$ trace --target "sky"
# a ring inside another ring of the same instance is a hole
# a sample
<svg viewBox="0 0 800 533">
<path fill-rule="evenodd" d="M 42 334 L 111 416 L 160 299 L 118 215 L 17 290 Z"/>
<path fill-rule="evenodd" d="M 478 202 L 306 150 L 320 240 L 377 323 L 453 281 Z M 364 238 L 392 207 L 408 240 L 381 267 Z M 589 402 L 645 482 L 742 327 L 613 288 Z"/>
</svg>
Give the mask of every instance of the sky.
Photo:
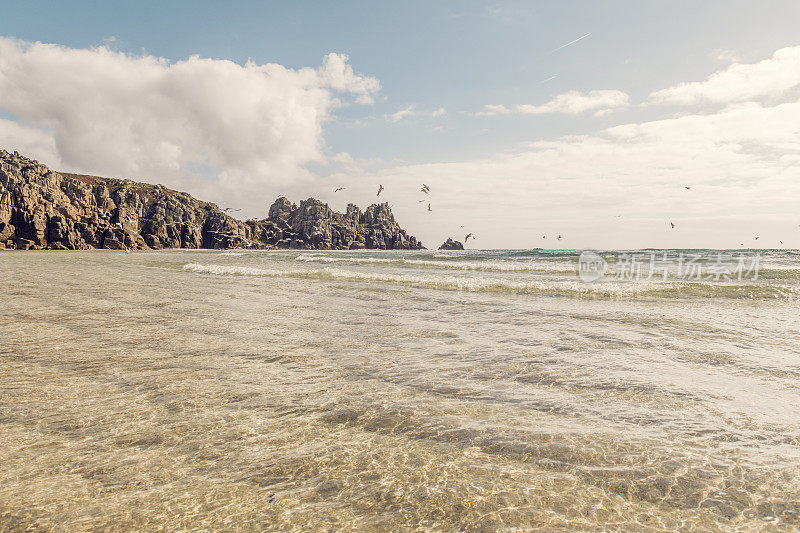
<svg viewBox="0 0 800 533">
<path fill-rule="evenodd" d="M 473 232 L 475 248 L 800 248 L 800 2 L 672 1 L 591 2 L 198 2 L 0 2 L 0 147 L 21 152 L 55 169 L 160 183 L 226 207 L 241 208 L 243 217 L 264 218 L 274 198 L 283 194 L 295 202 L 313 196 L 342 211 L 350 201 L 362 207 L 387 200 L 400 224 L 430 247 Z"/>
</svg>

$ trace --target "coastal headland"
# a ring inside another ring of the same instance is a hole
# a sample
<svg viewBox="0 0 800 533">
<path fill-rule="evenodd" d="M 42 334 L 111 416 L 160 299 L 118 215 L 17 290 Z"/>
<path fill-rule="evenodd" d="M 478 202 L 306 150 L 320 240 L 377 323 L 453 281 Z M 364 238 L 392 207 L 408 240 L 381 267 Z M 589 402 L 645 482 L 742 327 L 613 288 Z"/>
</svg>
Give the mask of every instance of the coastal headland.
<svg viewBox="0 0 800 533">
<path fill-rule="evenodd" d="M 273 203 L 264 219 L 242 221 L 230 215 L 216 204 L 199 200 L 186 193 L 155 185 L 128 180 L 55 172 L 38 162 L 17 153 L 0 150 L 0 249 L 131 249 L 138 250 L 172 248 L 207 249 L 247 248 L 259 249 L 280 248 L 311 249 L 422 249 L 422 243 L 402 229 L 395 220 L 388 203 L 372 204 L 363 213 L 355 204 L 348 204 L 345 214 L 334 211 L 325 203 L 311 197 L 298 205 L 281 196 Z"/>
</svg>

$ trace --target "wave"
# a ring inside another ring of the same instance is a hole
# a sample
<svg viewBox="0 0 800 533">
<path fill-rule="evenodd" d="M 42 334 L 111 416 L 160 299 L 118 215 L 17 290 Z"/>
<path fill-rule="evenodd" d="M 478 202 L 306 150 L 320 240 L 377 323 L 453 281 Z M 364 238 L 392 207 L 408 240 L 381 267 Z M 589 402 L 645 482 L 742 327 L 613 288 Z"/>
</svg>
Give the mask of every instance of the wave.
<svg viewBox="0 0 800 533">
<path fill-rule="evenodd" d="M 295 257 L 296 262 L 334 264 L 340 263 L 438 269 L 447 270 L 498 272 L 523 272 L 555 274 L 577 274 L 577 262 L 562 262 L 558 263 L 553 261 L 532 263 L 527 261 L 511 260 L 499 260 L 463 261 L 457 256 L 427 256 L 443 260 L 411 259 L 403 257 L 339 257 L 320 254 L 308 254 Z M 795 282 L 800 280 L 800 269 L 796 264 L 788 265 L 778 265 L 773 264 L 762 266 L 758 272 L 759 279 L 765 280 Z M 677 276 L 677 267 L 670 270 L 668 281 L 686 281 L 686 278 Z M 609 262 L 609 271 L 606 276 L 613 279 L 616 275 L 616 264 Z M 727 280 L 736 280 L 736 275 L 731 273 Z"/>
<path fill-rule="evenodd" d="M 515 263 L 496 261 L 454 261 L 454 256 L 432 256 L 437 258 L 448 259 L 447 261 L 426 260 L 422 259 L 390 258 L 335 257 L 324 255 L 300 255 L 295 258 L 296 261 L 310 263 L 339 263 L 370 264 L 417 267 L 451 270 L 500 272 L 531 272 L 576 273 L 577 269 L 575 265 L 567 264 L 535 264 L 519 262 Z"/>
<path fill-rule="evenodd" d="M 800 287 L 743 283 L 677 282 L 607 282 L 584 283 L 578 280 L 571 281 L 546 279 L 523 280 L 495 277 L 459 276 L 441 275 L 443 276 L 357 272 L 334 268 L 282 270 L 230 265 L 207 265 L 195 263 L 184 264 L 183 269 L 191 272 L 217 275 L 250 276 L 347 281 L 382 282 L 436 289 L 527 294 L 537 294 L 591 298 L 677 298 L 708 297 L 742 299 L 800 299 Z"/>
</svg>

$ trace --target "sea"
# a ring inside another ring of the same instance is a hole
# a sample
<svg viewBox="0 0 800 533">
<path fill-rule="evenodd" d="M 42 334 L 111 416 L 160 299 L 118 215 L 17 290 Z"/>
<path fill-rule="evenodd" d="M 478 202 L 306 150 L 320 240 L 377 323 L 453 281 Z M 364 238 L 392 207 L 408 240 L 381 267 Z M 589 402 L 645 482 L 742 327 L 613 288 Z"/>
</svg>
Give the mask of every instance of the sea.
<svg viewBox="0 0 800 533">
<path fill-rule="evenodd" d="M 0 251 L 0 531 L 253 530 L 311 531 L 799 531 L 800 524 L 800 252 L 781 250 L 546 250 L 430 251 L 172 250 L 128 253 L 100 251 Z"/>
</svg>

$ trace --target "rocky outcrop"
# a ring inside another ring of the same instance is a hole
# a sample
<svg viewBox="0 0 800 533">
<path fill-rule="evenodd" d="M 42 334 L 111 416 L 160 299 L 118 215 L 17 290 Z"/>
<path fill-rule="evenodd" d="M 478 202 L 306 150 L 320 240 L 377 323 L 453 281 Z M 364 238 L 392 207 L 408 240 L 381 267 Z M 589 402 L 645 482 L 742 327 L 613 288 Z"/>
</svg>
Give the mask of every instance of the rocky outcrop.
<svg viewBox="0 0 800 533">
<path fill-rule="evenodd" d="M 451 238 L 448 238 L 439 248 L 439 250 L 463 250 L 464 248 L 461 242 L 455 241 Z"/>
<path fill-rule="evenodd" d="M 387 204 L 372 205 L 363 213 L 351 203 L 345 214 L 334 212 L 325 204 L 310 197 L 298 206 L 281 197 L 271 206 L 267 219 L 241 221 L 226 214 L 216 204 L 200 201 L 185 193 L 171 190 L 161 185 L 152 185 L 125 180 L 54 172 L 36 161 L 0 149 L 0 248 L 17 249 L 85 249 L 98 248 L 121 249 L 202 248 L 294 248 L 347 249 L 368 248 L 391 249 L 419 249 L 422 244 L 398 226 Z"/>
<path fill-rule="evenodd" d="M 270 209 L 267 221 L 279 228 L 280 238 L 275 244 L 280 247 L 326 249 L 420 249 L 423 245 L 414 237 L 409 235 L 397 224 L 387 203 L 370 205 L 364 213 L 355 204 L 349 204 L 345 214 L 332 211 L 327 204 L 312 198 L 301 202 L 298 206 L 281 197 L 274 202 Z"/>
</svg>

